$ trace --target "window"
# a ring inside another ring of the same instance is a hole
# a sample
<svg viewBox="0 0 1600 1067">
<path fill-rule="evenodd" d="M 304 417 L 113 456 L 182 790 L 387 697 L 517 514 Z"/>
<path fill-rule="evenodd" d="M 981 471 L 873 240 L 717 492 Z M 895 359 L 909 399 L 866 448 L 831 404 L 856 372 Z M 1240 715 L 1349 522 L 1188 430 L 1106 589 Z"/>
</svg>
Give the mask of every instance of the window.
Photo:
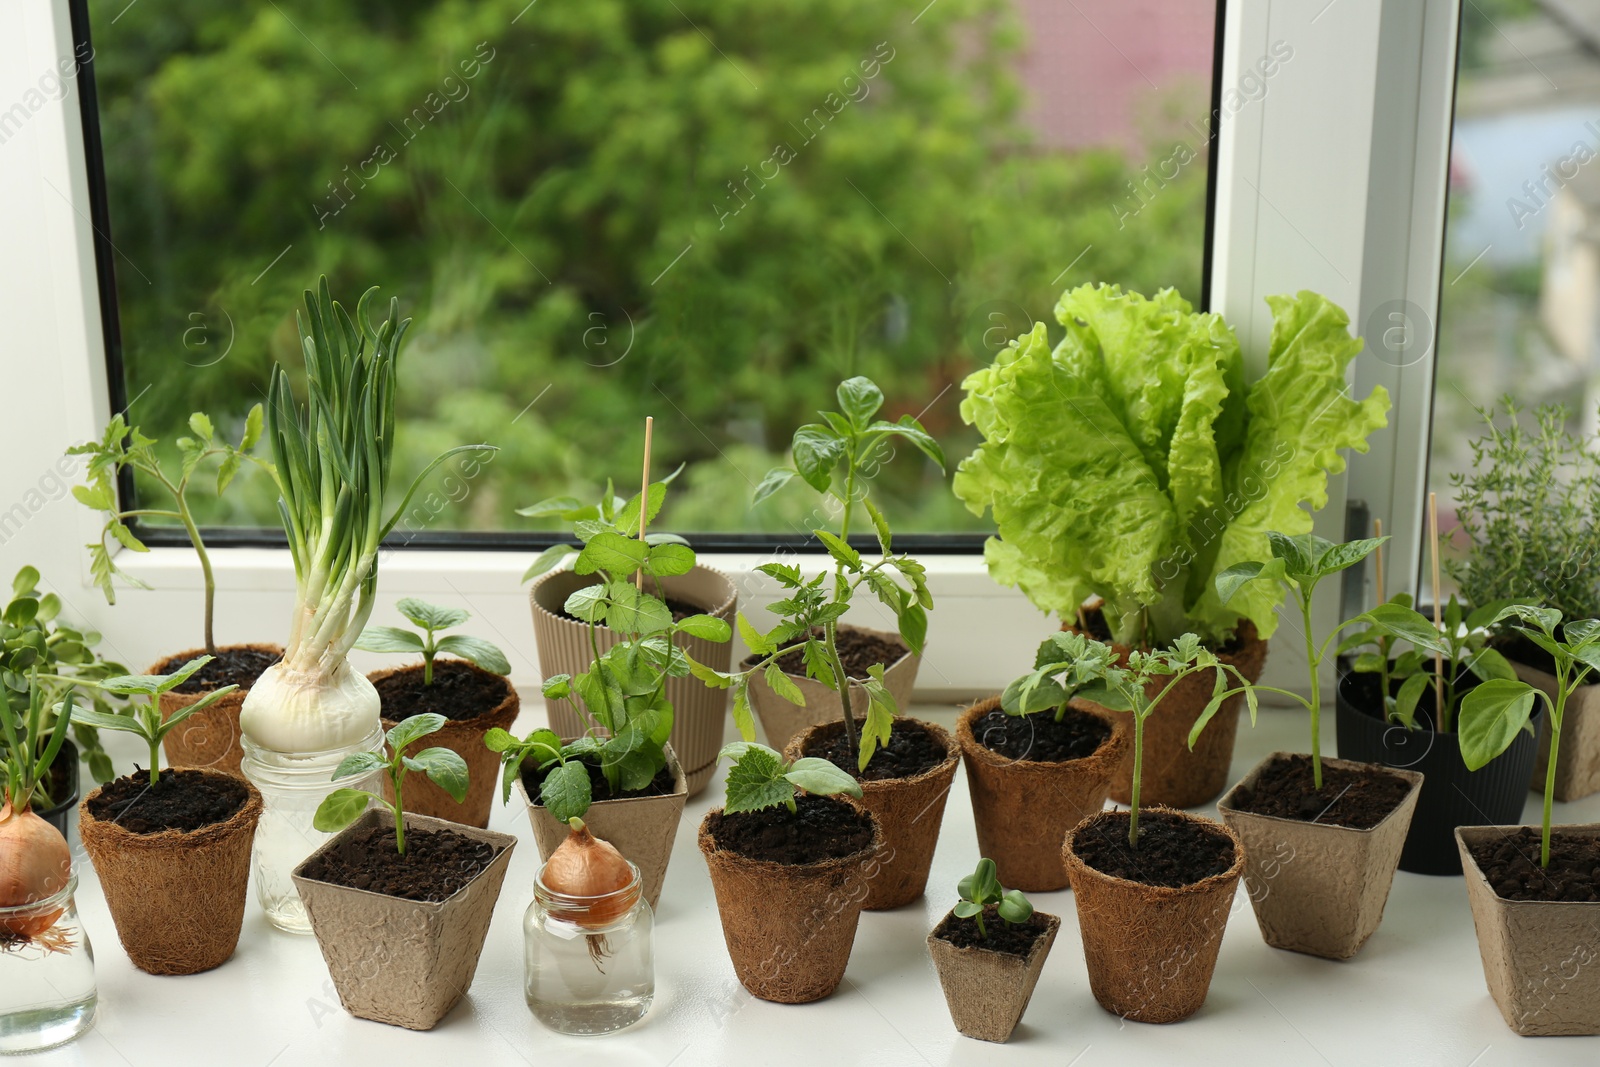
<svg viewBox="0 0 1600 1067">
<path fill-rule="evenodd" d="M 643 416 L 654 415 L 656 471 L 688 465 L 660 523 L 702 535 L 702 549 L 761 543 L 741 535 L 794 533 L 810 503 L 786 493 L 753 510 L 749 493 L 841 377 L 864 372 L 884 386 L 891 416 L 918 414 L 956 462 L 976 441 L 957 414 L 964 374 L 1051 309 L 1062 288 L 1092 280 L 1178 290 L 1204 303 L 1217 7 L 1188 0 L 944 0 L 910 12 L 903 5 L 800 3 L 760 12 L 714 0 L 600 6 L 568 0 L 382 5 L 342 2 L 166 6 L 86 0 L 97 99 L 85 97 L 91 181 L 101 192 L 99 231 L 113 403 L 170 449 L 194 409 L 237 424 L 264 387 L 272 360 L 297 365 L 293 316 L 302 290 L 324 271 L 345 303 L 376 282 L 416 319 L 402 371 L 401 473 L 450 444 L 487 441 L 500 449 L 473 479 L 445 470 L 437 487 L 455 506 L 408 517 L 401 534 L 426 541 L 535 528 L 513 510 L 552 494 L 594 495 L 605 478 L 635 479 Z M 973 534 L 941 545 L 973 548 L 983 527 L 948 491 L 936 468 L 913 453 L 886 467 L 879 488 L 900 532 Z M 277 517 L 267 480 L 242 477 L 224 504 L 204 504 L 207 524 L 274 529 Z"/>
</svg>

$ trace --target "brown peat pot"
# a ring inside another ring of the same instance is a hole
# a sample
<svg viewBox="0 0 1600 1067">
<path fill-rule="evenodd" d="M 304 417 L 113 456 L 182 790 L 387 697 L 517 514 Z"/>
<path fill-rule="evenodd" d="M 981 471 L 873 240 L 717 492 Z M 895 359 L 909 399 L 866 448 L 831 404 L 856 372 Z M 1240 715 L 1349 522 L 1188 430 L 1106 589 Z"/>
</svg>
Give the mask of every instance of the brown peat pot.
<svg viewBox="0 0 1600 1067">
<path fill-rule="evenodd" d="M 1056 891 L 1069 885 L 1060 844 L 1072 828 L 1104 807 L 1113 776 L 1132 737 L 1117 729 L 1116 715 L 1100 708 L 1084 708 L 1111 726 L 1112 733 L 1092 755 L 1080 759 L 1052 762 L 1013 759 L 988 748 L 974 735 L 973 724 L 1001 705 L 999 697 L 978 702 L 962 713 L 957 722 L 956 739 L 965 764 L 980 854 L 994 860 L 1001 884 L 1028 892 Z"/>
<path fill-rule="evenodd" d="M 500 776 L 500 756 L 486 748 L 482 738 L 491 727 L 509 730 L 520 711 L 520 698 L 510 680 L 463 660 L 443 659 L 435 661 L 434 676 L 437 683 L 443 671 L 465 672 L 493 680 L 501 693 L 497 703 L 468 718 L 448 718 L 443 727 L 408 746 L 407 755 L 432 747 L 447 747 L 462 756 L 469 769 L 469 787 L 465 801 L 457 803 L 446 791 L 422 775 L 407 775 L 403 798 L 405 811 L 486 829 L 494 798 L 498 795 Z M 372 672 L 367 678 L 376 686 L 386 679 L 423 674 L 422 664 Z M 385 732 L 395 727 L 402 719 L 429 709 L 423 709 L 392 719 L 385 714 L 382 721 Z"/>
<path fill-rule="evenodd" d="M 1580 685 L 1572 694 L 1565 705 L 1553 793 L 1555 799 L 1564 802 L 1578 800 L 1600 791 L 1600 683 Z M 1550 724 L 1547 717 L 1540 726 L 1536 746 L 1536 757 L 1530 780 L 1532 790 L 1543 793 L 1546 786 L 1548 767 Z M 1545 670 L 1512 660 L 1512 666 L 1521 680 L 1543 691 L 1554 700 L 1557 690 L 1556 678 Z M 1512 650 L 1507 649 L 1508 659 Z"/>
<path fill-rule="evenodd" d="M 861 780 L 862 805 L 875 816 L 883 832 L 884 844 L 862 908 L 868 911 L 899 908 L 921 897 L 926 887 L 947 798 L 959 761 L 959 748 L 949 733 L 935 724 L 907 718 L 896 719 L 897 728 L 923 729 L 945 752 L 945 758 L 932 767 L 911 777 Z M 789 742 L 784 758 L 792 761 L 811 753 L 806 750 L 842 734 L 843 722 L 838 720 L 811 727 Z"/>
<path fill-rule="evenodd" d="M 678 826 L 687 798 L 685 774 L 670 742 L 666 747 L 667 765 L 673 776 L 673 790 L 670 794 L 594 801 L 582 818 L 594 836 L 608 842 L 639 868 L 645 897 L 652 908 L 656 907 L 664 882 Z M 570 833 L 569 827 L 559 822 L 540 804 L 533 803 L 519 775 L 514 788 L 525 804 L 541 858 L 546 860 Z"/>
<path fill-rule="evenodd" d="M 667 678 L 665 693 L 675 712 L 670 741 L 684 766 L 689 796 L 698 795 L 711 779 L 725 734 L 728 691 L 709 688 L 691 676 Z M 588 670 L 595 658 L 586 623 L 565 616 L 562 608 L 571 593 L 597 582 L 596 575 L 579 575 L 569 570 L 556 570 L 537 579 L 529 593 L 541 673 L 545 679 L 559 674 L 577 676 Z M 733 625 L 737 606 L 736 588 L 726 573 L 698 564 L 689 574 L 658 579 L 668 597 L 694 606 Z M 732 645 L 680 634 L 674 642 L 699 662 L 724 673 L 731 667 Z M 550 728 L 563 737 L 576 737 L 588 727 L 564 701 L 547 704 Z M 618 643 L 617 634 L 602 626 L 595 631 L 601 653 Z"/>
<path fill-rule="evenodd" d="M 1291 754 L 1274 752 L 1250 771 L 1217 805 L 1222 819 L 1244 844 L 1247 888 L 1264 940 L 1273 947 L 1331 959 L 1350 959 L 1379 926 L 1424 777 L 1415 771 L 1323 758 L 1322 767 L 1394 775 L 1411 785 L 1401 801 L 1376 827 L 1362 829 L 1247 812 L 1238 807 L 1240 791 L 1252 789 L 1267 767 Z"/>
<path fill-rule="evenodd" d="M 1208 804 L 1225 790 L 1232 761 L 1243 694 L 1237 694 L 1224 703 L 1191 750 L 1188 745 L 1189 732 L 1212 698 L 1214 677 L 1204 672 L 1188 676 L 1163 700 L 1145 724 L 1141 803 L 1184 808 Z M 1217 655 L 1253 683 L 1259 679 L 1267 658 L 1268 643 L 1259 637 L 1254 624 L 1246 620 L 1240 623 L 1233 643 Z M 1125 754 L 1111 782 L 1110 798 L 1124 805 L 1131 801 L 1132 765 L 1131 716 L 1120 715 L 1118 729 L 1130 735 Z M 1159 677 L 1150 682 L 1146 692 L 1153 699 L 1169 681 Z M 1124 659 L 1131 649 L 1120 644 L 1111 646 Z M 1228 684 L 1237 682 L 1230 673 Z"/>
<path fill-rule="evenodd" d="M 403 815 L 407 830 L 445 831 L 489 843 L 497 851 L 488 866 L 446 900 L 435 902 L 411 900 L 308 878 L 302 872 L 322 854 L 349 848 L 352 836 L 380 823 L 392 827 L 392 816 L 374 808 L 324 844 L 294 870 L 293 877 L 342 1006 L 353 1016 L 416 1030 L 430 1030 L 462 999 L 472 982 L 516 838 L 512 836 L 409 813 Z"/>
<path fill-rule="evenodd" d="M 226 820 L 189 831 L 172 829 L 146 834 L 132 832 L 119 822 L 97 819 L 89 809 L 106 786 L 93 792 L 79 805 L 79 835 L 93 863 L 121 942 L 131 961 L 146 973 L 166 975 L 194 974 L 220 966 L 234 954 L 242 926 L 254 834 L 263 807 L 259 792 L 245 780 L 210 769 L 187 769 L 188 774 L 220 778 L 247 791 L 243 805 Z M 163 777 L 176 773 L 170 768 L 161 772 Z"/>
<path fill-rule="evenodd" d="M 794 704 L 777 694 L 759 672 L 751 677 L 750 700 L 761 721 L 769 746 L 782 752 L 796 736 L 813 725 L 842 718 L 839 695 L 826 685 L 805 675 L 786 673 L 788 678 L 799 688 L 805 699 L 804 706 Z M 900 710 L 909 709 L 921 658 L 907 650 L 893 663 L 885 665 L 884 684 Z M 898 634 L 845 624 L 838 627 L 840 635 L 851 631 L 870 635 L 905 647 Z M 867 715 L 868 699 L 864 690 L 854 686 L 850 689 L 852 713 L 859 719 Z"/>
<path fill-rule="evenodd" d="M 1522 1036 L 1600 1035 L 1600 948 L 1600 903 L 1506 899 L 1497 893 L 1470 853 L 1474 846 L 1501 839 L 1524 828 L 1516 826 L 1463 826 L 1455 832 L 1488 989 L 1509 1027 Z M 1553 827 L 1552 838 L 1600 838 L 1600 824 Z"/>
<path fill-rule="evenodd" d="M 1162 812 L 1228 837 L 1235 857 L 1228 870 L 1180 887 L 1161 887 L 1108 875 L 1087 865 L 1074 850 L 1075 838 L 1098 819 L 1116 818 L 1125 826 L 1127 812 L 1107 812 L 1091 816 L 1068 834 L 1062 852 L 1076 900 L 1086 963 L 1095 1000 L 1108 1012 L 1137 1022 L 1170 1023 L 1190 1017 L 1204 1004 L 1246 857 L 1246 849 L 1231 830 L 1215 821 L 1172 809 L 1141 809 L 1142 814 Z"/>
<path fill-rule="evenodd" d="M 962 1035 L 999 1044 L 1008 1041 L 1025 1012 L 1060 926 L 1060 918 L 1040 912 L 1033 913 L 1046 924 L 1036 936 L 1026 957 L 979 946 L 958 947 L 938 934 L 956 919 L 952 911 L 928 937 L 927 942 L 955 1026 Z M 1001 922 L 997 917 L 991 917 L 990 924 Z"/>
<path fill-rule="evenodd" d="M 792 864 L 752 858 L 719 845 L 711 830 L 722 809 L 710 810 L 700 825 L 697 842 L 708 866 L 727 948 L 739 981 L 755 997 L 779 1003 L 806 1004 L 828 996 L 839 986 L 846 968 L 877 855 L 883 847 L 883 831 L 871 814 L 873 842 L 851 855 L 808 863 Z"/>
<path fill-rule="evenodd" d="M 243 686 L 188 718 L 162 741 L 166 762 L 173 767 L 208 768 L 239 776 L 243 752 L 240 740 L 239 713 L 249 689 Z M 164 719 L 201 698 L 206 694 L 169 691 L 159 695 L 159 708 Z M 167 657 L 150 668 L 149 673 L 155 675 L 169 674 L 193 659 L 207 654 L 203 647 Z M 275 662 L 283 656 L 283 648 L 265 643 L 219 646 L 213 655 L 223 656 L 237 652 L 265 653 Z"/>
</svg>

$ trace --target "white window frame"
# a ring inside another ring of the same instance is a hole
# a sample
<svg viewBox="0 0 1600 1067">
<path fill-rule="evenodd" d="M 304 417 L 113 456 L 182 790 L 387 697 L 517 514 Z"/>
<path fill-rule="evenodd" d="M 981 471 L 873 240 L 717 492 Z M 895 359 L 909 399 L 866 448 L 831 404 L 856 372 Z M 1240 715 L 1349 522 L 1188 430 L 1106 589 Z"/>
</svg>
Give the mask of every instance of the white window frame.
<svg viewBox="0 0 1600 1067">
<path fill-rule="evenodd" d="M 1437 310 L 1459 0 L 1231 0 L 1222 44 L 1224 101 L 1217 176 L 1212 306 L 1228 315 L 1250 357 L 1261 360 L 1270 323 L 1263 299 L 1267 294 L 1315 288 L 1350 310 L 1357 329 L 1389 301 L 1408 301 L 1431 322 Z M 0 199 L 5 218 L 0 255 L 0 317 L 7 396 L 0 403 L 0 578 L 32 562 L 75 615 L 105 634 L 107 651 L 138 670 L 162 656 L 199 644 L 199 568 L 187 548 L 158 548 L 117 561 L 154 588 L 123 591 L 110 608 L 91 582 L 83 545 L 99 535 L 95 516 L 68 496 L 61 453 L 71 444 L 99 434 L 110 411 L 77 85 L 34 108 L 41 76 L 71 59 L 72 37 L 67 0 L 13 0 L 0 6 L 0 117 L 19 101 L 27 116 L 0 129 Z M 1417 573 L 1433 379 L 1432 346 L 1403 368 L 1373 357 L 1370 344 L 1352 375 L 1361 394 L 1381 382 L 1395 398 L 1389 426 L 1332 486 L 1317 528 L 1327 537 L 1342 538 L 1346 495 L 1363 498 L 1396 537 L 1388 557 L 1389 589 L 1413 587 Z M 976 554 L 926 556 L 936 600 L 918 692 L 931 699 L 952 700 L 993 692 L 1027 665 L 1048 620 L 1016 592 L 993 584 Z M 533 685 L 538 673 L 522 574 L 531 552 L 410 550 L 393 553 L 383 564 L 378 614 L 409 593 L 458 599 L 478 614 L 481 631 L 508 648 L 518 685 Z M 294 581 L 286 550 L 215 548 L 220 641 L 276 640 L 287 631 Z M 746 610 L 772 601 L 776 590 L 752 568 L 770 556 L 719 553 L 701 558 L 735 577 Z M 1264 78 L 1256 64 L 1278 42 L 1288 42 L 1293 57 Z M 1272 674 L 1293 685 L 1296 651 L 1283 646 L 1272 657 Z M 852 617 L 867 625 L 890 625 L 876 605 L 861 605 Z M 1227 105 L 1229 90 L 1242 90 L 1236 110 Z"/>
</svg>

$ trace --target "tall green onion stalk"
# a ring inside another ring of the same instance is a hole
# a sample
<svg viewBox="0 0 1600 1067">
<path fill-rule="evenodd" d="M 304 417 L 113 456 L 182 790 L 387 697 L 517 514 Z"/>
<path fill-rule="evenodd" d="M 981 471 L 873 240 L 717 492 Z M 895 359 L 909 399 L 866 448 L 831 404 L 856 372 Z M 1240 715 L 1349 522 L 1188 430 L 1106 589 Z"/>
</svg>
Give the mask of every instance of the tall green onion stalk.
<svg viewBox="0 0 1600 1067">
<path fill-rule="evenodd" d="M 458 446 L 435 458 L 415 480 L 387 520 L 383 513 L 396 431 L 397 353 L 411 320 L 399 317 L 398 299 L 391 298 L 386 319 L 375 325 L 368 310 L 377 287 L 363 293 L 353 317 L 331 297 L 325 276 L 315 292 L 305 292 L 305 318 L 296 315 L 306 367 L 307 402 L 297 402 L 282 366 L 274 366 L 266 410 L 266 434 L 273 452 L 281 518 L 296 569 L 297 597 L 284 659 L 266 671 L 251 688 L 241 710 L 241 729 L 257 744 L 281 752 L 316 752 L 355 745 L 379 727 L 379 698 L 367 678 L 349 667 L 345 659 L 367 623 L 374 605 L 380 542 L 395 526 L 423 479 L 448 458 L 460 452 L 493 449 L 487 445 Z"/>
</svg>

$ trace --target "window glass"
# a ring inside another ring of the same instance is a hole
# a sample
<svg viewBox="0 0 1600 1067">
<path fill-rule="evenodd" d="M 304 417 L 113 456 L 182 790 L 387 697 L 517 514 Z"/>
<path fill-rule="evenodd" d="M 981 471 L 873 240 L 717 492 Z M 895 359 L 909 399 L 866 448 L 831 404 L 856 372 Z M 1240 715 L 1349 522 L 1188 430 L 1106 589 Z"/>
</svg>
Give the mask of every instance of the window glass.
<svg viewBox="0 0 1600 1067">
<path fill-rule="evenodd" d="M 403 360 L 398 470 L 403 477 L 452 444 L 487 440 L 501 450 L 468 479 L 455 471 L 457 504 L 427 520 L 434 530 L 529 531 L 538 525 L 513 511 L 551 494 L 595 495 L 604 478 L 637 479 L 643 417 L 654 415 L 656 471 L 688 465 L 661 523 L 686 531 L 785 532 L 811 509 L 798 491 L 750 508 L 750 491 L 842 376 L 869 374 L 885 389 L 888 416 L 918 415 L 957 461 L 975 440 L 958 415 L 963 375 L 1051 308 L 1061 289 L 1093 280 L 1202 296 L 1215 5 L 1183 0 L 934 0 L 921 9 L 871 0 L 388 0 L 280 0 L 262 5 L 189 0 L 160 4 L 89 0 L 105 189 L 129 417 L 170 451 L 194 409 L 235 430 L 264 388 L 272 360 L 299 365 L 293 312 L 321 272 L 347 304 L 374 283 L 416 319 Z M 912 453 L 883 469 L 883 507 L 903 532 L 975 529 L 932 465 Z M 209 524 L 273 527 L 276 514 L 268 480 L 244 474 L 225 502 L 195 501 Z"/>
</svg>

